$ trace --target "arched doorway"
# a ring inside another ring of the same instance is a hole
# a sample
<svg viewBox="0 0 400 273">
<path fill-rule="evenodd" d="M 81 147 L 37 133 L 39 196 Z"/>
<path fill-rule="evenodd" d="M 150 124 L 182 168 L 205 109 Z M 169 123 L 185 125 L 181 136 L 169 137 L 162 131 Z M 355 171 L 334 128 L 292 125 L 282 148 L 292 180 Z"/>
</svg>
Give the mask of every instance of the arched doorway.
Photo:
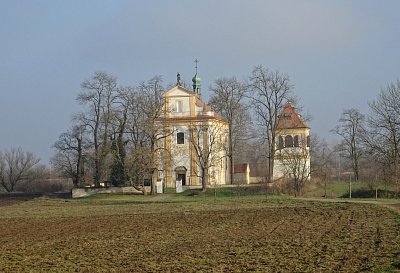
<svg viewBox="0 0 400 273">
<path fill-rule="evenodd" d="M 175 168 L 175 173 L 177 174 L 175 176 L 177 181 L 182 181 L 182 186 L 185 186 L 186 184 L 186 174 L 187 170 L 186 167 L 182 166 L 178 166 L 180 167 Z"/>
</svg>

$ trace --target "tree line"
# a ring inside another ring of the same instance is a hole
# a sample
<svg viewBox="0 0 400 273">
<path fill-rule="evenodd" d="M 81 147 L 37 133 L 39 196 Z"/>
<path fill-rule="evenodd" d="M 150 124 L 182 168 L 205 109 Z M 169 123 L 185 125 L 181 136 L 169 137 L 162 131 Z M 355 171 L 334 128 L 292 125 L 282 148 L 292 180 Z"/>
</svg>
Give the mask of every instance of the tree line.
<svg viewBox="0 0 400 273">
<path fill-rule="evenodd" d="M 158 169 L 154 162 L 158 147 L 156 143 L 167 134 L 157 127 L 157 121 L 163 114 L 164 101 L 162 96 L 166 89 L 161 76 L 155 76 L 134 86 L 121 86 L 114 75 L 99 71 L 81 83 L 81 90 L 76 99 L 83 109 L 73 115 L 70 128 L 60 135 L 53 145 L 55 153 L 51 160 L 52 168 L 66 178 L 71 179 L 75 187 L 87 185 L 101 186 L 105 182 L 118 186 L 125 185 L 138 186 L 146 179 L 151 178 L 152 173 Z M 288 76 L 277 71 L 273 71 L 261 66 L 255 66 L 247 78 L 226 77 L 216 79 L 209 88 L 211 95 L 208 104 L 228 121 L 228 134 L 230 140 L 225 147 L 231 172 L 232 180 L 234 163 L 251 162 L 256 176 L 265 176 L 267 181 L 272 180 L 274 159 L 277 151 L 278 119 L 285 105 L 289 102 L 301 111 L 301 106 Z M 365 115 L 356 109 L 345 109 L 332 132 L 341 138 L 340 143 L 332 146 L 312 132 L 311 145 L 311 177 L 326 181 L 334 174 L 338 163 L 351 168 L 355 180 L 360 179 L 360 173 L 365 177 L 374 175 L 399 187 L 400 125 L 400 83 L 398 81 L 383 88 L 377 98 L 369 103 L 370 112 Z M 18 185 L 34 176 L 32 170 L 38 167 L 39 160 L 31 154 L 18 149 L 0 153 L 0 186 L 7 191 L 16 191 Z M 303 181 L 295 187 L 304 187 Z M 203 162 L 208 166 L 211 162 Z M 11 171 L 16 178 L 10 176 Z"/>
<path fill-rule="evenodd" d="M 334 150 L 346 160 L 352 172 L 353 179 L 357 181 L 361 179 L 368 179 L 374 181 L 382 181 L 387 185 L 393 185 L 398 195 L 400 188 L 400 100 L 400 80 L 388 84 L 385 88 L 382 88 L 376 98 L 368 103 L 369 109 L 368 113 L 363 113 L 356 108 L 344 109 L 337 124 L 331 131 L 340 137 L 340 143 L 335 146 Z"/>
<path fill-rule="evenodd" d="M 21 148 L 12 148 L 8 150 L 0 151 L 0 192 L 4 191 L 7 192 L 26 192 L 30 193 L 37 192 L 49 192 L 60 191 L 66 188 L 65 185 L 65 179 L 58 177 L 54 178 L 54 174 L 49 170 L 47 166 L 40 164 L 40 159 L 31 153 L 23 151 Z"/>
<path fill-rule="evenodd" d="M 77 101 L 84 109 L 74 115 L 71 128 L 61 135 L 54 145 L 57 154 L 51 160 L 54 167 L 68 177 L 72 178 L 74 186 L 91 185 L 100 186 L 102 182 L 108 181 L 114 185 L 128 185 L 137 186 L 140 182 L 149 177 L 156 168 L 154 158 L 157 151 L 156 143 L 167 132 L 160 132 L 156 125 L 157 120 L 163 115 L 163 94 L 166 90 L 160 76 L 156 76 L 135 86 L 119 86 L 115 77 L 104 72 L 97 72 L 81 84 L 82 91 L 78 94 Z M 296 102 L 288 76 L 268 70 L 262 66 L 256 66 L 248 79 L 241 80 L 231 77 L 217 79 L 210 87 L 211 94 L 209 105 L 217 112 L 227 119 L 229 126 L 228 133 L 230 141 L 225 149 L 233 173 L 233 163 L 251 160 L 250 155 L 262 163 L 266 158 L 269 166 L 268 178 L 272 177 L 273 159 L 275 150 L 276 126 L 279 115 L 287 101 Z M 255 153 L 250 151 L 256 146 L 264 147 Z M 204 167 L 212 164 L 210 162 L 203 162 Z"/>
</svg>

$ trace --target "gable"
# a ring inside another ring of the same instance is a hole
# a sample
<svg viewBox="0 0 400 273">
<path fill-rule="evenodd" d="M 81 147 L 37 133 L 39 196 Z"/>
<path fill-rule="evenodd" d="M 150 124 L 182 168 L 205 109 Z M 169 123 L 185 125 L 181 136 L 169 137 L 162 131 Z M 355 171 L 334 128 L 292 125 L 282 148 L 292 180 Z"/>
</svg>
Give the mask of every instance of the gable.
<svg viewBox="0 0 400 273">
<path fill-rule="evenodd" d="M 181 86 L 177 85 L 175 86 L 166 92 L 163 96 L 166 97 L 184 97 L 191 96 L 195 95 L 195 93 Z"/>
</svg>

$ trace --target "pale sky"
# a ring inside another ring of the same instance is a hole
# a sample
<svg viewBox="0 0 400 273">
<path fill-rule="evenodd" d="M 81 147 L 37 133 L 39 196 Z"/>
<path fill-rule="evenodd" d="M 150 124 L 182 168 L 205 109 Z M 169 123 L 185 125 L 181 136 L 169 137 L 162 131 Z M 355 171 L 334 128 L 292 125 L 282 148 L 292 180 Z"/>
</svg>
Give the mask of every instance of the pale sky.
<svg viewBox="0 0 400 273">
<path fill-rule="evenodd" d="M 71 115 L 82 109 L 75 99 L 80 90 L 81 82 L 100 70 L 118 77 L 119 83 L 126 85 L 135 85 L 156 75 L 162 75 L 165 85 L 176 82 L 176 73 L 180 72 L 183 80 L 189 82 L 195 73 L 193 59 L 199 59 L 199 73 L 202 78 L 202 92 L 205 98 L 210 97 L 208 88 L 216 78 L 235 76 L 240 79 L 246 78 L 257 64 L 288 75 L 304 108 L 313 118 L 310 124 L 312 132 L 331 141 L 335 137 L 329 132 L 336 124 L 343 109 L 355 107 L 365 114 L 368 110 L 367 102 L 375 99 L 381 88 L 400 77 L 400 1 L 394 0 L 278 0 L 274 1 L 228 0 L 154 0 L 148 1 L 114 0 L 0 0 L 0 150 L 18 147 L 36 154 L 46 165 L 54 152 L 51 147 L 61 133 L 65 132 L 71 125 Z"/>
</svg>

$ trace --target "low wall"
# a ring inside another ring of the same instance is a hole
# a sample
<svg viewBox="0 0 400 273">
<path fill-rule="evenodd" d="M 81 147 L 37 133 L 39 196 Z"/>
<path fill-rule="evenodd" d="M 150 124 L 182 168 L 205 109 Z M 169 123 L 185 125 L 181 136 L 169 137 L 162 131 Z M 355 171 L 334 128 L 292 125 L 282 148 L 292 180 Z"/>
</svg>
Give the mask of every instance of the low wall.
<svg viewBox="0 0 400 273">
<path fill-rule="evenodd" d="M 261 183 L 265 183 L 266 179 L 265 177 L 250 177 L 249 182 L 250 184 Z"/>
<path fill-rule="evenodd" d="M 77 198 L 86 197 L 98 194 L 143 194 L 143 192 L 142 191 L 138 191 L 136 188 L 132 187 L 109 187 L 107 188 L 73 188 L 72 191 L 72 198 Z"/>
<path fill-rule="evenodd" d="M 234 184 L 247 184 L 251 183 L 249 181 L 249 177 L 247 173 L 236 173 L 234 174 L 233 175 L 233 180 Z"/>
</svg>

